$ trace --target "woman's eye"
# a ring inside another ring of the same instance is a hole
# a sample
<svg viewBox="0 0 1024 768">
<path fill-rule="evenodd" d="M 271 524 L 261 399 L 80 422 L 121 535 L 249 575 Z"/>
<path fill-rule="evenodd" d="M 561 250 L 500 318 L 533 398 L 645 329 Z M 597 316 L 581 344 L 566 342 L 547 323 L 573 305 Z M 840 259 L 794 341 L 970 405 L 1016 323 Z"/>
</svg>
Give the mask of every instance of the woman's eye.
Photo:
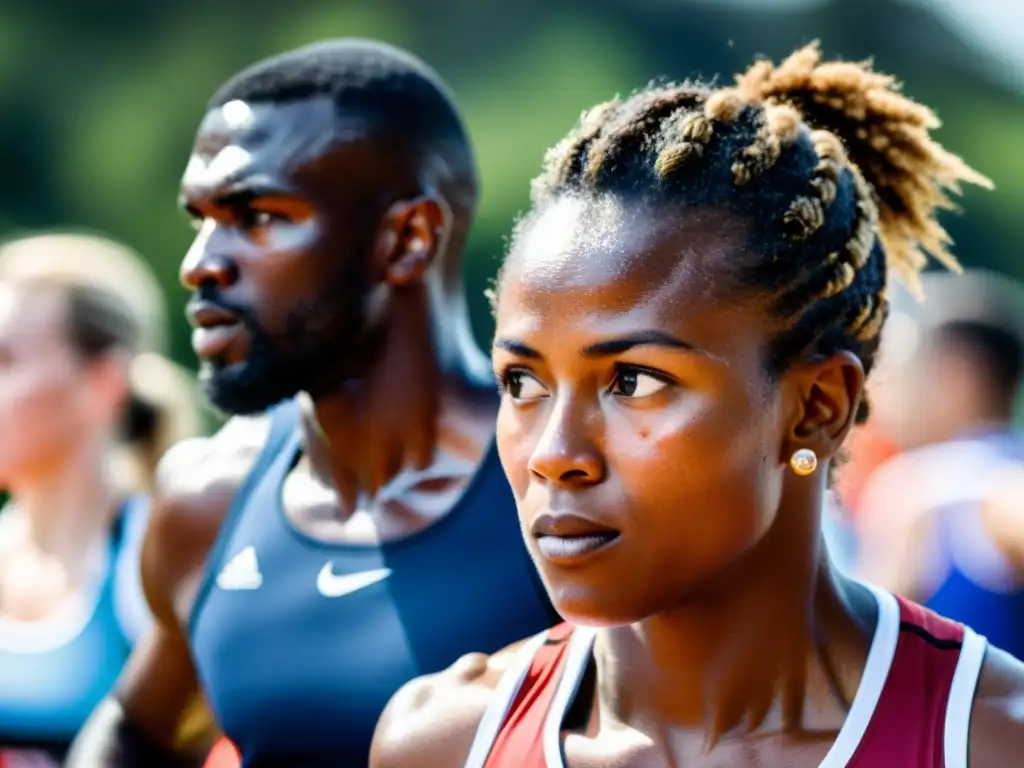
<svg viewBox="0 0 1024 768">
<path fill-rule="evenodd" d="M 547 396 L 547 391 L 539 381 L 527 372 L 520 370 L 512 370 L 503 375 L 501 382 L 502 388 L 514 400 L 524 401 L 535 400 Z"/>
<path fill-rule="evenodd" d="M 612 387 L 612 394 L 622 397 L 637 399 L 651 396 L 668 386 L 667 382 L 655 376 L 640 369 L 629 367 L 621 367 L 618 372 Z"/>
</svg>

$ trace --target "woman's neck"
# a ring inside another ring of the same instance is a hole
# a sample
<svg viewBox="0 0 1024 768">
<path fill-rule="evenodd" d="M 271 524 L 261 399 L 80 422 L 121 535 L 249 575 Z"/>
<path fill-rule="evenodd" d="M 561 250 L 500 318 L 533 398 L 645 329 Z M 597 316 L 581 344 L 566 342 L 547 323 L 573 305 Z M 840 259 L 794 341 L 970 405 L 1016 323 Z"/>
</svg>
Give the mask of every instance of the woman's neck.
<svg viewBox="0 0 1024 768">
<path fill-rule="evenodd" d="M 120 494 L 105 451 L 81 450 L 71 454 L 50 468 L 11 488 L 11 501 L 8 513 L 23 518 L 26 541 L 48 554 L 70 563 L 87 556 L 98 540 L 104 536 L 116 509 Z"/>
<path fill-rule="evenodd" d="M 602 720 L 652 728 L 654 733 L 683 733 L 701 738 L 707 749 L 729 734 L 757 731 L 829 730 L 840 727 L 857 688 L 876 619 L 874 609 L 855 597 L 853 608 L 849 596 L 858 590 L 835 572 L 820 540 L 805 561 L 768 552 L 752 554 L 719 587 L 687 601 L 685 605 L 631 625 L 599 632 L 595 651 L 598 673 L 598 705 Z"/>
</svg>

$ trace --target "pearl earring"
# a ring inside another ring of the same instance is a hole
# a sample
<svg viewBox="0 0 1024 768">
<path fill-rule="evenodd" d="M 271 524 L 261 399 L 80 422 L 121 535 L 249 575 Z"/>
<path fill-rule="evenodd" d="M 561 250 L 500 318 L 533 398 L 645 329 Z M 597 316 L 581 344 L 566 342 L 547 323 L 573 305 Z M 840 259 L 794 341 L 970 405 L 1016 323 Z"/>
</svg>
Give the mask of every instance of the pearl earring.
<svg viewBox="0 0 1024 768">
<path fill-rule="evenodd" d="M 790 466 L 794 473 L 799 476 L 808 476 L 814 473 L 817 467 L 818 461 L 815 451 L 804 448 L 794 452 L 790 459 Z"/>
</svg>

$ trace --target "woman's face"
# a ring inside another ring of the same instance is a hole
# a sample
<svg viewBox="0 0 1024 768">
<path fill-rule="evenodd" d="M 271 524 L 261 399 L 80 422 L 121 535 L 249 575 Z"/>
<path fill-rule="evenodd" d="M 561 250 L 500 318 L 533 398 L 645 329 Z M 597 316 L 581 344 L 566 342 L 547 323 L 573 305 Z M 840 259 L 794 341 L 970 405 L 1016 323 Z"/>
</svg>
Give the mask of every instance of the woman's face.
<svg viewBox="0 0 1024 768">
<path fill-rule="evenodd" d="M 0 487 L 10 487 L 33 475 L 44 474 L 80 443 L 95 415 L 90 413 L 90 388 L 84 364 L 77 358 L 69 344 L 64 329 L 65 301 L 56 291 L 27 289 L 0 283 Z"/>
<path fill-rule="evenodd" d="M 764 347 L 779 329 L 756 298 L 731 298 L 721 285 L 730 263 L 738 263 L 745 234 L 737 226 L 706 216 L 664 226 L 657 216 L 611 203 L 597 204 L 564 199 L 526 223 L 509 254 L 499 292 L 493 362 L 504 389 L 497 430 L 499 453 L 514 492 L 526 541 L 559 612 L 571 621 L 597 625 L 633 622 L 707 592 L 763 540 L 775 521 L 787 476 L 794 426 L 800 419 L 806 376 L 772 382 L 763 370 Z"/>
</svg>

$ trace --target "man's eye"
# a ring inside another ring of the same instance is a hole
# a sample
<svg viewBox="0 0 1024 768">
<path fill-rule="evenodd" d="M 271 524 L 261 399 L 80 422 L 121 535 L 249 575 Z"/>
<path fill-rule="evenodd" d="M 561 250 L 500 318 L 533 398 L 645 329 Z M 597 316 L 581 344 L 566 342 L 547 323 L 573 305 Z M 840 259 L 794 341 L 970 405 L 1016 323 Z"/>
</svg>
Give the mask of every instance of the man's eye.
<svg viewBox="0 0 1024 768">
<path fill-rule="evenodd" d="M 248 230 L 263 228 L 269 226 L 275 221 L 281 219 L 279 215 L 266 211 L 249 208 L 246 208 L 241 212 L 239 217 L 241 226 Z"/>
</svg>

